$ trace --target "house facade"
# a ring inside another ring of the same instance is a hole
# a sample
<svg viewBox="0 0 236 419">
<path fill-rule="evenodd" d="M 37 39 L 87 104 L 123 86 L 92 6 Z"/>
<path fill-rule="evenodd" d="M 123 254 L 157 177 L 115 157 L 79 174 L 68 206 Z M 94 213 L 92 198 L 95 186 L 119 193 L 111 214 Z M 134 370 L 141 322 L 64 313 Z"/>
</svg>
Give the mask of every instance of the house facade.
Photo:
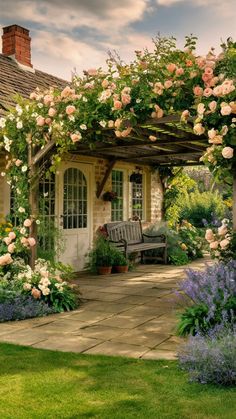
<svg viewBox="0 0 236 419">
<path fill-rule="evenodd" d="M 105 223 L 113 221 L 124 221 L 130 219 L 141 219 L 144 224 L 152 223 L 161 219 L 162 212 L 163 194 L 162 186 L 157 172 L 147 165 L 138 165 L 134 163 L 117 159 L 110 171 L 111 163 L 107 157 L 77 154 L 66 154 L 56 174 L 50 179 L 41 179 L 39 187 L 40 196 L 44 203 L 45 211 L 44 215 L 58 226 L 65 241 L 65 248 L 60 258 L 62 262 L 71 264 L 75 270 L 83 269 L 85 262 L 85 256 L 92 244 L 96 230 Z M 27 98 L 36 87 L 45 88 L 52 86 L 64 88 L 69 82 L 34 69 L 31 60 L 31 41 L 28 30 L 17 25 L 13 25 L 3 29 L 2 44 L 2 54 L 0 54 L 0 116 L 4 115 L 10 106 L 14 105 L 14 95 L 18 93 Z M 4 177 L 0 177 L 0 213 L 5 216 L 11 212 L 11 194 L 10 189 Z M 104 201 L 103 195 L 107 191 L 112 191 L 116 193 L 118 199 L 114 201 Z M 5 155 L 1 151 L 0 158 L 0 172 L 4 172 L 5 164 Z M 140 173 L 140 183 L 131 182 L 133 173 Z"/>
</svg>

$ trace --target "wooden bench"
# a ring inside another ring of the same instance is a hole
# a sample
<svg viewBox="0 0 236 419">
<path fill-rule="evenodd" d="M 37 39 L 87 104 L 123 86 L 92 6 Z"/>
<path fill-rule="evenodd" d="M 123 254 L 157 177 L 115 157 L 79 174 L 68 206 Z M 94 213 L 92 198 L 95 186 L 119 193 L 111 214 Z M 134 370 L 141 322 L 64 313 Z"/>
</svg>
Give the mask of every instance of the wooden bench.
<svg viewBox="0 0 236 419">
<path fill-rule="evenodd" d="M 105 224 L 106 229 L 108 236 L 109 241 L 111 242 L 122 251 L 124 252 L 127 258 L 130 253 L 141 252 L 141 263 L 144 259 L 144 251 L 149 250 L 163 248 L 163 260 L 166 265 L 167 261 L 167 246 L 166 239 L 165 235 L 148 235 L 142 232 L 142 226 L 140 221 L 124 221 L 120 222 L 114 222 Z M 145 238 L 153 239 L 154 238 L 160 240 L 156 242 L 149 242 L 145 241 Z"/>
</svg>

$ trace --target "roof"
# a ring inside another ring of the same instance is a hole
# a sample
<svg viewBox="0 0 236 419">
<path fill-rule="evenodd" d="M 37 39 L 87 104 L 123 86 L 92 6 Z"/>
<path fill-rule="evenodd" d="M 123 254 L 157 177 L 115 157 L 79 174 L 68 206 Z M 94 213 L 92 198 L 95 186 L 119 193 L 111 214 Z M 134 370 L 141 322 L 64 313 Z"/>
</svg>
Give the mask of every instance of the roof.
<svg viewBox="0 0 236 419">
<path fill-rule="evenodd" d="M 19 94 L 26 98 L 28 98 L 31 92 L 35 90 L 37 87 L 45 89 L 49 88 L 51 86 L 56 86 L 60 88 L 64 88 L 68 83 L 67 81 L 38 70 L 32 71 L 28 71 L 21 68 L 13 59 L 2 54 L 0 54 L 0 115 L 5 113 L 5 112 L 10 106 L 14 105 L 14 95 Z"/>
</svg>

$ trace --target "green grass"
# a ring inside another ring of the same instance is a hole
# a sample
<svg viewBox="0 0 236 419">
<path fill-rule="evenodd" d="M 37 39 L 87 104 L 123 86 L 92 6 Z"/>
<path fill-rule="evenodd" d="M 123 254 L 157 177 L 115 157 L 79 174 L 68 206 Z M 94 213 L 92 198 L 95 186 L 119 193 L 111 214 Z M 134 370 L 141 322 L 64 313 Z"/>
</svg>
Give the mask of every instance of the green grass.
<svg viewBox="0 0 236 419">
<path fill-rule="evenodd" d="M 200 419 L 204 418 L 211 419 L 215 418 L 236 419 L 236 389 L 189 383 L 186 374 L 179 370 L 176 361 L 149 361 L 100 356 L 92 356 L 40 350 L 6 344 L 0 344 L 0 419 L 37 418 L 43 419 L 54 418 L 78 418 L 127 419 L 132 418 L 159 419 Z"/>
</svg>

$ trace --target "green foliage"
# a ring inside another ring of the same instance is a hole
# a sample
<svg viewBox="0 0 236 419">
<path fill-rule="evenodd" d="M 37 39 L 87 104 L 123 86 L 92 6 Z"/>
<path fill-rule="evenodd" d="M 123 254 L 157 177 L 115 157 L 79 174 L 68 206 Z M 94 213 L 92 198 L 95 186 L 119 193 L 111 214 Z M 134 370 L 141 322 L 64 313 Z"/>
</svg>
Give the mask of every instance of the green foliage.
<svg viewBox="0 0 236 419">
<path fill-rule="evenodd" d="M 184 265 L 188 263 L 189 261 L 189 259 L 187 253 L 179 247 L 168 248 L 168 257 L 171 264 L 178 266 Z"/>
<path fill-rule="evenodd" d="M 183 247 L 185 244 L 186 248 L 186 252 L 190 260 L 195 260 L 193 259 L 199 258 L 203 256 L 202 250 L 205 240 L 204 238 L 199 236 L 199 233 L 197 229 L 192 225 L 188 222 L 183 222 L 181 226 L 179 227 L 178 232 L 179 235 L 181 239 Z"/>
<path fill-rule="evenodd" d="M 195 305 L 191 307 L 188 307 L 185 311 L 181 316 L 178 326 L 177 331 L 178 335 L 182 336 L 186 336 L 190 334 L 195 335 L 199 330 L 203 331 L 207 331 L 209 328 L 209 323 L 206 318 L 208 313 L 208 309 L 207 305 L 203 304 L 198 304 L 200 305 Z"/>
<path fill-rule="evenodd" d="M 181 169 L 172 169 L 169 173 L 167 172 L 166 174 L 161 172 L 161 176 L 164 181 L 166 188 L 164 196 L 164 201 L 165 219 L 167 220 L 170 227 L 174 227 L 178 224 L 180 217 L 180 203 L 184 200 L 186 195 L 197 187 L 196 181 L 191 178 Z"/>
<path fill-rule="evenodd" d="M 212 192 L 208 191 L 201 193 L 197 190 L 187 195 L 178 203 L 180 209 L 179 214 L 179 220 L 187 220 L 196 227 L 204 227 L 204 219 L 209 226 L 214 223 L 215 219 L 219 220 L 223 218 L 226 210 L 226 207 L 219 192 L 217 191 Z"/>
<path fill-rule="evenodd" d="M 100 234 L 99 233 L 95 239 L 93 247 L 89 252 L 87 256 L 88 256 L 88 260 L 87 267 L 91 272 L 96 273 L 97 271 L 97 267 L 102 266 L 112 266 L 113 262 L 114 247 L 111 244 L 103 235 Z"/>
<path fill-rule="evenodd" d="M 126 258 L 124 254 L 118 249 L 114 248 L 112 251 L 113 259 L 113 266 L 127 266 L 129 263 Z"/>
</svg>

